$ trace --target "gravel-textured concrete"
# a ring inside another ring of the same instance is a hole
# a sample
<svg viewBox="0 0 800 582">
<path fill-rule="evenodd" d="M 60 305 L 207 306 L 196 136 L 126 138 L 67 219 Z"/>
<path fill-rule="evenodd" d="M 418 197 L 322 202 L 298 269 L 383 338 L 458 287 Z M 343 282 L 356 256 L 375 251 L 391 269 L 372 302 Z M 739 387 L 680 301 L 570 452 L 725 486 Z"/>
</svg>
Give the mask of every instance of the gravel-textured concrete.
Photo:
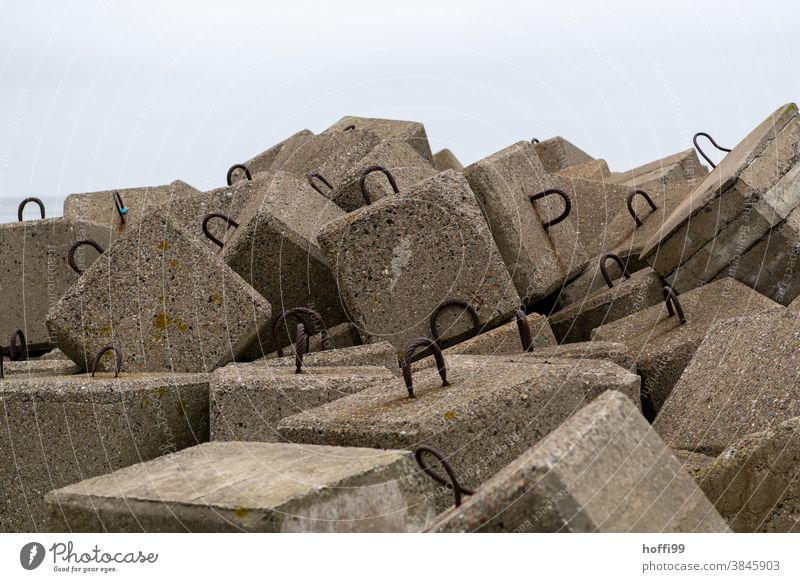
<svg viewBox="0 0 800 582">
<path fill-rule="evenodd" d="M 399 375 L 398 353 L 396 349 L 390 343 L 385 342 L 332 349 L 324 351 L 314 351 L 305 355 L 303 361 L 304 366 L 311 367 L 321 366 L 330 367 L 339 367 L 381 366 Z M 278 358 L 267 358 L 256 361 L 262 364 L 275 367 L 293 366 L 295 361 L 292 348 L 288 348 L 286 353 L 293 354 Z"/>
<path fill-rule="evenodd" d="M 433 164 L 437 171 L 444 171 L 449 169 L 459 171 L 463 170 L 464 168 L 460 161 L 456 157 L 449 149 L 445 148 L 437 152 L 433 155 Z"/>
<path fill-rule="evenodd" d="M 422 123 L 411 121 L 374 118 L 366 118 L 354 116 L 345 116 L 322 133 L 331 134 L 348 133 L 352 131 L 367 130 L 379 136 L 381 141 L 391 140 L 404 142 L 416 150 L 419 155 L 430 163 L 433 163 L 432 155 L 425 128 Z M 353 125 L 353 130 L 346 129 Z"/>
<path fill-rule="evenodd" d="M 272 173 L 281 169 L 275 163 L 279 156 L 283 159 L 288 159 L 291 153 L 295 151 L 314 134 L 308 130 L 301 130 L 250 159 L 240 163 L 246 167 L 250 172 L 254 179 L 258 173 Z M 231 178 L 233 183 L 246 179 L 246 173 L 241 169 L 237 169 L 233 171 Z"/>
</svg>

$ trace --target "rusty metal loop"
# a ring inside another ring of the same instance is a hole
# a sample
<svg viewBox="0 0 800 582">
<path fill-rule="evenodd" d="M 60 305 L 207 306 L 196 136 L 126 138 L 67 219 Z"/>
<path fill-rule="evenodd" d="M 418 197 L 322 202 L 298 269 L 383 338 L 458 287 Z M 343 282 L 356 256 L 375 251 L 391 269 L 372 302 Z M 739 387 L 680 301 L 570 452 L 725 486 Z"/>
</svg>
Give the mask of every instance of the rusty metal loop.
<svg viewBox="0 0 800 582">
<path fill-rule="evenodd" d="M 102 356 L 109 351 L 113 351 L 115 355 L 115 372 L 114 377 L 117 378 L 121 370 L 122 362 L 122 353 L 113 343 L 106 346 L 97 352 L 91 370 L 91 376 L 95 377 L 96 370 Z"/>
<path fill-rule="evenodd" d="M 611 259 L 617 263 L 620 268 L 622 275 L 625 279 L 629 279 L 630 275 L 627 271 L 626 266 L 617 254 L 609 253 L 604 255 L 600 259 L 600 271 L 608 287 L 613 289 L 613 282 L 606 268 L 607 260 Z"/>
<path fill-rule="evenodd" d="M 24 361 L 28 359 L 28 348 L 24 332 L 20 329 L 15 329 L 10 336 L 9 357 L 11 361 Z M 19 355 L 17 351 L 17 339 L 19 342 L 20 346 Z M 0 350 L 0 358 L 2 352 Z"/>
<path fill-rule="evenodd" d="M 41 216 L 41 220 L 45 218 L 45 208 L 43 202 L 39 198 L 33 197 L 28 197 L 21 201 L 18 207 L 18 221 L 23 222 L 23 212 L 25 207 L 28 203 L 33 202 L 39 206 Z"/>
<path fill-rule="evenodd" d="M 306 316 L 310 318 L 313 330 L 313 334 L 320 333 L 322 346 L 323 351 L 331 349 L 327 328 L 320 313 L 312 309 L 304 307 L 297 307 L 285 310 L 278 316 L 273 325 L 273 338 L 276 348 L 278 357 L 283 357 L 284 353 L 279 337 L 281 323 L 290 317 L 299 320 L 301 316 Z"/>
<path fill-rule="evenodd" d="M 459 507 L 462 502 L 462 494 L 467 496 L 475 494 L 473 490 L 463 487 L 458 481 L 454 471 L 442 452 L 439 450 L 427 444 L 421 444 L 414 452 L 415 459 L 420 467 L 427 475 L 440 484 L 448 488 L 453 490 L 455 507 Z M 444 478 L 429 467 L 423 460 L 423 453 L 427 453 L 435 457 L 445 470 L 449 479 Z"/>
<path fill-rule="evenodd" d="M 522 346 L 523 353 L 533 352 L 533 345 L 532 333 L 525 313 L 521 309 L 516 311 L 515 317 Z"/>
<path fill-rule="evenodd" d="M 346 132 L 347 131 L 353 130 L 357 127 L 355 125 L 351 124 L 347 126 L 342 130 Z"/>
<path fill-rule="evenodd" d="M 733 150 L 720 146 L 707 132 L 698 132 L 693 136 L 692 140 L 695 148 L 700 154 L 709 164 L 712 168 L 716 168 L 716 164 L 707 156 L 698 143 L 698 137 L 703 137 L 707 138 L 712 145 L 717 149 L 724 152 L 730 152 Z"/>
<path fill-rule="evenodd" d="M 530 142 L 532 144 L 539 144 L 540 142 L 541 141 L 537 138 L 532 138 Z"/>
<path fill-rule="evenodd" d="M 88 238 L 77 241 L 69 248 L 67 257 L 69 266 L 79 275 L 82 275 L 84 271 L 78 267 L 75 261 L 75 253 L 79 247 L 86 245 L 91 246 L 99 252 L 97 253 L 103 254 L 104 250 L 97 242 L 92 239 Z"/>
<path fill-rule="evenodd" d="M 219 218 L 225 220 L 228 225 L 238 229 L 239 225 L 233 218 L 221 213 L 210 213 L 203 218 L 202 223 L 202 230 L 206 237 L 219 247 L 223 247 L 224 243 L 215 237 L 208 229 L 208 222 L 214 218 Z"/>
<path fill-rule="evenodd" d="M 112 195 L 117 212 L 120 218 L 121 224 L 126 224 L 125 216 L 127 213 L 127 209 L 124 205 L 122 198 L 118 191 L 114 191 Z"/>
<path fill-rule="evenodd" d="M 564 210 L 562 214 L 551 220 L 544 223 L 542 226 L 547 229 L 561 222 L 567 218 L 571 210 L 571 201 L 568 195 L 563 190 L 554 188 L 534 194 L 529 197 L 532 204 L 536 200 L 543 198 L 552 194 L 557 194 L 563 199 L 565 206 Z"/>
<path fill-rule="evenodd" d="M 305 330 L 305 325 L 302 323 L 298 323 L 295 338 L 295 356 L 296 374 L 300 374 L 302 370 L 303 357 L 310 351 L 310 339 Z"/>
<path fill-rule="evenodd" d="M 429 347 L 433 353 L 439 374 L 442 380 L 442 387 L 449 386 L 446 375 L 446 370 L 444 358 L 441 350 L 437 343 L 429 338 L 418 338 L 408 342 L 404 348 L 404 357 L 401 367 L 409 398 L 414 398 L 411 364 L 411 359 L 418 348 L 423 347 Z"/>
<path fill-rule="evenodd" d="M 431 336 L 436 343 L 441 346 L 440 340 L 437 327 L 437 321 L 439 316 L 444 309 L 451 306 L 461 307 L 469 313 L 473 323 L 473 336 L 478 334 L 481 328 L 477 312 L 473 306 L 467 302 L 459 299 L 450 299 L 439 304 L 431 314 L 430 321 Z"/>
<path fill-rule="evenodd" d="M 365 180 L 369 174 L 378 171 L 382 172 L 387 178 L 395 194 L 399 193 L 399 189 L 393 175 L 383 166 L 374 165 L 366 168 L 361 172 L 359 182 L 359 187 L 366 205 L 370 205 L 371 201 L 365 187 Z"/>
<path fill-rule="evenodd" d="M 637 227 L 642 226 L 642 221 L 636 213 L 633 207 L 633 200 L 638 195 L 644 198 L 654 212 L 657 208 L 657 206 L 646 192 L 642 190 L 635 190 L 628 194 L 627 201 L 627 207 L 631 215 L 634 219 Z"/>
<path fill-rule="evenodd" d="M 677 294 L 671 286 L 667 285 L 663 287 L 664 299 L 666 303 L 669 317 L 672 317 L 677 311 L 679 322 L 683 325 L 686 321 L 683 310 L 677 298 Z"/>
<path fill-rule="evenodd" d="M 316 178 L 326 186 L 327 186 L 330 192 L 335 188 L 330 184 L 328 180 L 318 172 L 307 172 L 307 178 L 308 182 L 314 190 L 323 195 L 326 193 L 315 183 L 314 179 Z"/>
<path fill-rule="evenodd" d="M 237 169 L 244 170 L 245 175 L 248 181 L 252 181 L 252 176 L 250 171 L 245 165 L 241 164 L 235 164 L 229 168 L 227 173 L 226 180 L 228 186 L 233 186 L 233 174 Z"/>
</svg>

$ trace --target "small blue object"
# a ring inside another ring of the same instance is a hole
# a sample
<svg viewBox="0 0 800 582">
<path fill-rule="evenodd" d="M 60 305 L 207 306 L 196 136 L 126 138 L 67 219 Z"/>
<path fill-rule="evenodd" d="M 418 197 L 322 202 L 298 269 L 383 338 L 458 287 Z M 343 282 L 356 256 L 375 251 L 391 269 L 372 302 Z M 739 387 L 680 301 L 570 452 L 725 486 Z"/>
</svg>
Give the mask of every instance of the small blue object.
<svg viewBox="0 0 800 582">
<path fill-rule="evenodd" d="M 119 209 L 119 212 L 122 214 L 126 214 L 127 212 L 127 208 L 123 207 Z"/>
</svg>

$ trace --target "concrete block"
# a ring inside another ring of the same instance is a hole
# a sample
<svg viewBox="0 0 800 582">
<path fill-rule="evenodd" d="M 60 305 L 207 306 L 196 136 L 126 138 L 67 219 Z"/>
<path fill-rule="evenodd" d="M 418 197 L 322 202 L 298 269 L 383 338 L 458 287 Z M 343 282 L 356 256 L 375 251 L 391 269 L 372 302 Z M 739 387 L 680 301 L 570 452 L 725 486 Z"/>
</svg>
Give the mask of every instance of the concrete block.
<svg viewBox="0 0 800 582">
<path fill-rule="evenodd" d="M 585 361 L 561 359 L 506 362 L 507 357 L 481 356 L 451 356 L 446 359 L 448 385 L 444 387 L 436 370 L 424 370 L 413 376 L 415 398 L 409 398 L 404 385 L 390 384 L 374 387 L 284 419 L 277 428 L 282 435 L 291 442 L 400 449 L 415 449 L 421 442 L 436 447 L 447 455 L 453 465 L 458 467 L 462 484 L 467 487 L 477 486 L 557 427 L 577 410 L 607 389 L 617 389 L 633 399 L 639 398 L 639 377 L 613 364 L 599 360 Z"/>
<path fill-rule="evenodd" d="M 65 219 L 92 222 L 109 226 L 111 235 L 101 239 L 96 239 L 104 248 L 108 246 L 113 238 L 136 226 L 146 211 L 152 207 L 158 207 L 185 196 L 200 193 L 197 189 L 179 179 L 169 184 L 156 186 L 116 189 L 85 193 L 70 194 L 64 199 L 63 215 Z M 123 214 L 124 220 L 117 209 L 120 199 L 125 210 Z M 119 194 L 119 199 L 115 198 L 115 193 Z"/>
<path fill-rule="evenodd" d="M 20 327 L 24 332 L 31 350 L 49 349 L 53 345 L 45 325 L 46 313 L 79 278 L 69 265 L 67 257 L 69 248 L 78 240 L 91 238 L 99 242 L 111 240 L 110 229 L 107 225 L 61 218 L 48 218 L 41 220 L 30 220 L 0 225 L 0 243 L 4 251 L 0 255 L 0 294 L 3 298 L 3 304 L 0 310 L 0 329 L 9 331 Z M 76 263 L 85 268 L 99 256 L 95 250 L 85 245 L 77 249 L 75 255 Z"/>
<path fill-rule="evenodd" d="M 569 167 L 588 162 L 594 160 L 591 156 L 562 137 L 558 136 L 534 144 L 535 150 L 544 167 L 547 172 L 557 172 Z"/>
<path fill-rule="evenodd" d="M 564 168 L 558 171 L 559 174 L 567 177 L 583 179 L 595 181 L 603 181 L 610 176 L 610 171 L 606 161 L 601 159 L 599 160 L 592 160 Z"/>
<path fill-rule="evenodd" d="M 95 532 L 394 532 L 420 531 L 432 519 L 434 510 L 426 495 L 429 485 L 409 452 L 317 446 L 300 446 L 278 443 L 212 442 L 54 491 L 48 497 L 50 531 Z"/>
<path fill-rule="evenodd" d="M 537 349 L 530 353 L 524 355 L 524 357 L 537 358 L 567 358 L 585 360 L 607 360 L 635 374 L 637 373 L 636 359 L 624 344 L 615 342 L 589 341 L 546 347 Z"/>
<path fill-rule="evenodd" d="M 4 377 L 20 377 L 64 376 L 77 373 L 79 369 L 70 359 L 43 359 L 39 358 L 20 361 L 14 361 L 4 362 L 2 366 Z"/>
<path fill-rule="evenodd" d="M 706 466 L 714 461 L 714 457 L 699 453 L 681 449 L 671 448 L 673 455 L 682 463 L 684 470 L 688 473 L 697 481 L 700 473 Z"/>
<path fill-rule="evenodd" d="M 123 371 L 118 379 L 109 374 L 79 375 L 44 378 L 19 377 L 0 381 L 0 409 L 5 417 L 0 430 L 0 520 L 5 531 L 42 531 L 45 526 L 45 494 L 50 490 L 188 447 L 208 440 L 208 381 L 204 374 L 130 374 Z"/>
<path fill-rule="evenodd" d="M 716 321 L 742 315 L 753 314 L 773 309 L 783 310 L 778 304 L 732 279 L 723 279 L 680 295 L 678 299 L 686 318 L 686 323 L 681 324 L 677 315 L 669 316 L 664 302 L 595 329 L 592 333 L 593 340 L 622 342 L 628 346 L 636 357 L 638 370 L 642 378 L 643 411 L 648 419 L 654 419 L 709 330 Z"/>
<path fill-rule="evenodd" d="M 282 141 L 272 146 L 265 151 L 242 163 L 250 172 L 254 179 L 261 173 L 274 173 L 277 169 L 274 164 L 280 153 L 285 160 L 314 134 L 308 130 L 301 130 Z M 235 169 L 231 174 L 231 179 L 232 183 L 236 183 L 247 178 L 243 169 Z"/>
<path fill-rule="evenodd" d="M 264 333 L 271 315 L 270 304 L 204 245 L 182 230 L 173 219 L 154 210 L 145 215 L 136 228 L 114 242 L 48 312 L 47 325 L 54 342 L 79 366 L 86 369 L 98 350 L 113 340 L 126 356 L 125 370 L 130 372 L 161 371 L 186 372 L 210 371 L 242 355 L 260 332 Z"/>
<path fill-rule="evenodd" d="M 349 322 L 345 322 L 327 329 L 327 340 L 331 349 L 330 351 L 357 346 L 361 346 L 362 342 L 356 326 Z M 323 347 L 322 335 L 321 332 L 310 336 L 309 355 L 322 351 Z M 256 350 L 251 350 L 253 356 L 250 360 L 268 360 L 275 359 L 279 357 L 276 350 L 265 355 L 261 355 L 262 349 L 259 343 Z M 289 357 L 293 358 L 294 350 L 293 344 L 289 346 L 284 345 L 286 342 L 281 342 L 284 346 L 285 350 Z M 286 337 L 292 337 L 290 326 L 294 321 L 290 318 L 285 330 L 281 333 L 286 333 Z M 252 355 L 248 352 L 248 356 Z"/>
<path fill-rule="evenodd" d="M 464 167 L 456 157 L 449 149 L 445 148 L 433 154 L 433 164 L 437 171 L 444 171 L 449 169 L 458 171 L 462 171 Z"/>
<path fill-rule="evenodd" d="M 780 309 L 765 313 L 720 321 L 711 328 L 659 414 L 654 426 L 670 446 L 716 456 L 749 433 L 768 430 L 780 422 L 800 415 L 800 389 L 794 379 L 796 375 L 795 351 L 800 345 L 800 321 L 797 314 Z"/>
<path fill-rule="evenodd" d="M 608 288 L 599 266 L 600 260 L 607 252 L 590 259 L 584 271 L 578 276 L 562 286 L 554 300 L 554 312 L 584 301 L 593 293 Z M 646 268 L 649 268 L 647 264 L 639 260 L 638 256 L 626 254 L 623 250 L 622 254 L 614 253 L 620 258 L 627 273 L 632 274 Z M 623 275 L 622 269 L 614 262 L 609 260 L 606 264 L 606 269 L 612 281 L 620 279 Z"/>
<path fill-rule="evenodd" d="M 354 116 L 345 116 L 329 128 L 322 134 L 335 134 L 354 131 L 366 130 L 378 135 L 381 141 L 391 140 L 404 142 L 414 148 L 421 157 L 433 165 L 433 158 L 424 125 L 418 122 L 375 118 L 366 118 Z"/>
<path fill-rule="evenodd" d="M 797 166 L 800 159 L 800 121 L 795 104 L 788 104 L 778 109 L 741 141 L 675 210 L 645 246 L 641 256 L 680 293 L 712 279 L 728 268 L 728 276 L 745 279 L 752 273 L 736 267 L 737 260 L 777 227 L 781 225 L 800 202 L 800 190 L 796 176 L 800 170 Z M 770 275 L 763 275 L 762 286 L 774 283 Z M 780 256 L 787 261 L 787 249 Z"/>
<path fill-rule="evenodd" d="M 383 341 L 371 344 L 311 352 L 305 355 L 303 359 L 303 365 L 309 367 L 346 367 L 379 366 L 386 368 L 396 375 L 400 375 L 397 351 L 390 343 Z M 290 348 L 286 351 L 292 355 L 267 359 L 257 360 L 259 364 L 275 367 L 289 367 L 295 364 L 294 351 Z"/>
<path fill-rule="evenodd" d="M 46 360 L 69 360 L 68 356 L 66 356 L 59 348 L 54 348 L 36 359 L 43 361 Z"/>
<path fill-rule="evenodd" d="M 635 273 L 628 278 L 622 278 L 616 281 L 613 287 L 596 291 L 580 302 L 574 304 L 550 316 L 548 320 L 558 343 L 568 343 L 588 341 L 591 337 L 591 331 L 600 326 L 617 320 L 652 306 L 663 301 L 663 282 L 659 275 L 649 268 Z"/>
<path fill-rule="evenodd" d="M 390 173 L 401 193 L 414 184 L 437 174 L 436 170 L 429 161 L 423 158 L 409 145 L 402 141 L 393 140 L 381 142 L 349 170 L 344 177 L 327 196 L 338 206 L 349 213 L 367 204 L 365 197 L 373 202 L 395 193 L 389 179 L 380 171 L 372 171 L 364 180 L 364 192 L 361 188 L 361 178 L 363 173 L 376 166 L 383 168 Z"/>
<path fill-rule="evenodd" d="M 537 444 L 500 471 L 458 507 L 441 516 L 430 530 L 438 532 L 638 532 L 658 533 L 729 532 L 725 522 L 628 398 L 610 390 L 582 409 Z"/>
<path fill-rule="evenodd" d="M 402 381 L 386 367 L 369 366 L 347 367 L 303 366 L 302 373 L 296 375 L 294 363 L 287 367 L 276 367 L 259 363 L 243 364 L 232 364 L 216 370 L 210 377 L 210 417 L 211 441 L 244 441 L 279 442 L 283 440 L 277 430 L 279 422 L 284 418 L 374 386 L 392 385 L 402 393 L 404 387 Z"/>
<path fill-rule="evenodd" d="M 767 430 L 747 435 L 730 446 L 700 472 L 697 477 L 700 486 L 735 532 L 770 532 L 793 533 L 800 532 L 800 443 L 800 417 L 796 417 L 774 425 Z"/>
<path fill-rule="evenodd" d="M 479 326 L 491 326 L 506 320 L 513 314 L 520 302 L 472 192 L 463 176 L 452 171 L 446 171 L 413 186 L 400 195 L 385 198 L 324 226 L 318 236 L 320 245 L 326 253 L 351 320 L 358 326 L 365 344 L 385 340 L 402 350 L 407 341 L 427 334 L 430 315 L 442 301 L 455 298 L 467 301 L 476 309 Z M 463 317 L 459 325 L 441 322 L 442 340 L 445 344 L 472 329 L 470 318 Z"/>
</svg>

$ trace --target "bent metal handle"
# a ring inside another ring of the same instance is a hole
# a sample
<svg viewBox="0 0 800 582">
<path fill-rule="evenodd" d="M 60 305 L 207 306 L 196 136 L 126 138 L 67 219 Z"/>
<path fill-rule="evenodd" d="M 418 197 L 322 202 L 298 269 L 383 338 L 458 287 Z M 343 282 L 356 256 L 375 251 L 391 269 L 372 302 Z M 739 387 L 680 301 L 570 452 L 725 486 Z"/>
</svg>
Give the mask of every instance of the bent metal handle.
<svg viewBox="0 0 800 582">
<path fill-rule="evenodd" d="M 75 253 L 79 247 L 86 245 L 92 246 L 99 254 L 103 254 L 104 250 L 97 242 L 88 238 L 77 241 L 69 248 L 67 257 L 69 266 L 79 275 L 82 275 L 84 271 L 78 267 L 75 261 Z"/>
<path fill-rule="evenodd" d="M 531 203 L 547 196 L 555 194 L 561 197 L 564 202 L 564 209 L 562 214 L 553 219 L 546 222 L 542 225 L 546 230 L 566 219 L 570 213 L 571 209 L 571 201 L 568 195 L 563 190 L 559 189 L 553 188 L 529 196 Z"/>
<path fill-rule="evenodd" d="M 305 327 L 303 323 L 298 323 L 295 338 L 295 362 L 296 368 L 295 373 L 300 374 L 302 370 L 303 357 L 310 351 L 310 339 L 305 330 Z"/>
<path fill-rule="evenodd" d="M 461 307 L 468 312 L 472 320 L 473 326 L 473 336 L 480 332 L 480 325 L 478 315 L 474 307 L 467 302 L 459 299 L 450 299 L 439 304 L 430 316 L 430 323 L 431 335 L 436 344 L 441 346 L 440 338 L 438 332 L 437 324 L 438 318 L 443 310 L 448 307 L 453 306 Z"/>
<path fill-rule="evenodd" d="M 696 149 L 712 168 L 716 168 L 716 164 L 707 156 L 698 143 L 698 138 L 703 137 L 707 138 L 714 147 L 719 150 L 727 153 L 733 150 L 720 146 L 707 132 L 697 132 L 693 137 L 693 144 Z"/>
<path fill-rule="evenodd" d="M 9 357 L 11 361 L 24 361 L 28 359 L 28 348 L 24 332 L 20 329 L 15 329 L 10 336 Z M 19 354 L 17 350 L 17 342 L 18 340 L 20 345 Z M 0 349 L 0 359 L 2 352 Z"/>
<path fill-rule="evenodd" d="M 115 372 L 114 377 L 117 378 L 121 370 L 122 362 L 122 353 L 113 343 L 106 346 L 99 351 L 97 353 L 94 360 L 91 371 L 91 376 L 94 377 L 96 372 L 97 367 L 102 357 L 106 352 L 113 351 L 115 355 Z"/>
<path fill-rule="evenodd" d="M 395 179 L 389 170 L 382 166 L 374 165 L 366 168 L 361 172 L 359 180 L 359 187 L 366 205 L 371 205 L 371 200 L 366 190 L 365 181 L 368 175 L 377 171 L 382 172 L 387 178 L 392 189 L 395 194 L 399 193 L 399 189 L 395 180 Z"/>
<path fill-rule="evenodd" d="M 325 195 L 327 192 L 323 191 L 315 181 L 317 180 L 326 186 L 332 192 L 334 188 L 327 179 L 318 172 L 309 172 L 306 177 L 308 182 L 314 190 L 320 194 Z"/>
<path fill-rule="evenodd" d="M 630 277 L 622 260 L 615 254 L 609 253 L 602 256 L 600 260 L 600 271 L 608 287 L 613 289 L 613 282 L 607 270 L 606 266 L 607 260 L 611 259 L 616 262 L 620 269 L 624 278 L 629 279 Z"/>
<path fill-rule="evenodd" d="M 442 380 L 442 387 L 450 385 L 447 380 L 445 363 L 441 349 L 435 341 L 428 338 L 418 338 L 407 343 L 404 349 L 404 356 L 402 366 L 403 375 L 409 398 L 414 398 L 411 364 L 411 360 L 415 352 L 421 347 L 429 347 L 432 351 L 435 359 L 439 374 Z"/>
<path fill-rule="evenodd" d="M 663 293 L 668 312 L 668 316 L 671 317 L 677 313 L 680 324 L 685 324 L 686 321 L 683 310 L 681 306 L 676 293 L 671 286 L 667 285 L 663 287 Z"/>
<path fill-rule="evenodd" d="M 23 222 L 23 212 L 28 203 L 33 202 L 39 206 L 41 219 L 45 219 L 45 208 L 43 202 L 39 198 L 33 197 L 28 197 L 21 201 L 18 207 L 18 221 Z"/>
<path fill-rule="evenodd" d="M 233 175 L 236 170 L 243 170 L 246 178 L 249 182 L 253 179 L 250 171 L 245 165 L 241 164 L 235 164 L 229 168 L 227 173 L 226 180 L 228 186 L 233 186 Z"/>
<path fill-rule="evenodd" d="M 318 332 L 321 334 L 322 351 L 331 349 L 327 328 L 320 313 L 312 309 L 303 307 L 298 307 L 285 310 L 278 316 L 273 325 L 273 338 L 276 348 L 278 357 L 283 357 L 284 354 L 282 345 L 280 341 L 279 335 L 282 323 L 290 317 L 298 318 L 304 316 L 309 317 L 311 321 L 314 335 Z"/>
<path fill-rule="evenodd" d="M 530 326 L 525 313 L 521 309 L 516 311 L 515 317 L 522 346 L 523 353 L 533 352 L 533 341 Z"/>
<path fill-rule="evenodd" d="M 647 193 L 641 190 L 634 190 L 627 196 L 627 207 L 631 215 L 634 219 L 637 227 L 642 226 L 642 221 L 636 213 L 633 207 L 633 200 L 637 195 L 643 197 L 654 212 L 657 208 L 656 205 Z"/>
<path fill-rule="evenodd" d="M 473 495 L 475 491 L 464 487 L 459 483 L 454 471 L 443 453 L 438 449 L 426 444 L 421 444 L 414 452 L 415 459 L 420 467 L 427 475 L 440 484 L 453 490 L 454 496 L 455 507 L 459 507 L 462 502 L 462 495 Z M 426 464 L 423 459 L 423 453 L 427 453 L 435 457 L 444 469 L 449 479 L 444 478 Z"/>
<path fill-rule="evenodd" d="M 218 218 L 224 220 L 228 225 L 238 229 L 239 225 L 233 218 L 221 213 L 210 213 L 203 218 L 202 225 L 202 230 L 206 237 L 219 247 L 223 247 L 224 243 L 215 237 L 208 229 L 208 224 L 211 219 Z"/>
</svg>

